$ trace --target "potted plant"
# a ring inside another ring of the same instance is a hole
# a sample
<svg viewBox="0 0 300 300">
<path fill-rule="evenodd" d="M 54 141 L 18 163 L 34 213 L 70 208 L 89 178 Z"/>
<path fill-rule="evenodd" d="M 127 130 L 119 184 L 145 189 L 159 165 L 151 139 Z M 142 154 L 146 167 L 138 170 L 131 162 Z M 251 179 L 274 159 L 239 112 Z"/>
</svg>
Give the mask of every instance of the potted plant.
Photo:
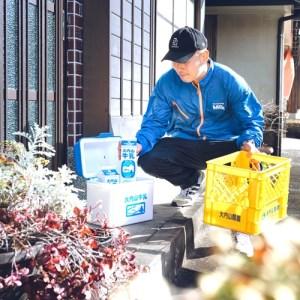
<svg viewBox="0 0 300 300">
<path fill-rule="evenodd" d="M 277 143 L 278 135 L 285 134 L 286 132 L 285 128 L 286 126 L 286 116 L 285 114 L 280 112 L 278 106 L 272 103 L 267 103 L 263 105 L 263 110 L 265 125 L 264 129 L 263 138 L 264 145 L 272 147 L 275 149 L 277 147 Z"/>
<path fill-rule="evenodd" d="M 0 299 L 106 299 L 111 289 L 115 287 L 118 282 L 126 281 L 137 273 L 137 268 L 134 255 L 126 249 L 128 234 L 122 228 L 110 229 L 104 219 L 99 227 L 90 227 L 87 221 L 87 210 L 77 196 L 77 190 L 72 183 L 75 176 L 67 166 L 63 166 L 56 171 L 50 170 L 47 166 L 49 159 L 55 155 L 53 147 L 45 142 L 48 136 L 46 127 L 41 128 L 35 124 L 30 133 L 16 133 L 27 141 L 26 148 L 21 142 L 9 141 L 1 143 L 0 152 Z"/>
</svg>

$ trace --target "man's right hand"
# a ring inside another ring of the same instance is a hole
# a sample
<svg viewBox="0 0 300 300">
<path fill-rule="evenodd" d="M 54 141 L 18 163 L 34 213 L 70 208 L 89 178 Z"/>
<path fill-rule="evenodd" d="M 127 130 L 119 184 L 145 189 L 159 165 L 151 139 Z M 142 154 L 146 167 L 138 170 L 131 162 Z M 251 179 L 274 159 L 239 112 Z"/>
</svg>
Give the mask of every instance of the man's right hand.
<svg viewBox="0 0 300 300">
<path fill-rule="evenodd" d="M 136 153 L 138 156 L 139 154 L 142 150 L 142 145 L 138 143 L 137 142 Z"/>
</svg>

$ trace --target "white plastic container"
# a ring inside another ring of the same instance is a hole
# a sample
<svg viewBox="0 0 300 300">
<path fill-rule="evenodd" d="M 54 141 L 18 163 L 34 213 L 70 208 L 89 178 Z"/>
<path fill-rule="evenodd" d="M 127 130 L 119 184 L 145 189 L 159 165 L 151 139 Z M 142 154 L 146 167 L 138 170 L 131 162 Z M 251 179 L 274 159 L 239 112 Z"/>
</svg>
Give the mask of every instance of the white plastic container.
<svg viewBox="0 0 300 300">
<path fill-rule="evenodd" d="M 79 160 L 76 164 L 80 170 L 80 174 L 87 179 L 87 206 L 89 210 L 89 222 L 99 224 L 105 218 L 107 218 L 109 226 L 116 227 L 145 221 L 153 219 L 153 182 L 151 179 L 139 178 L 137 177 L 135 181 L 116 184 L 111 184 L 102 182 L 97 178 L 102 166 L 116 166 L 120 164 L 118 157 L 118 144 L 121 138 L 115 137 L 108 137 L 104 138 L 82 138 L 76 146 L 75 153 L 75 160 Z"/>
<path fill-rule="evenodd" d="M 87 182 L 87 204 L 90 211 L 90 222 L 98 224 L 103 220 L 103 217 L 107 217 L 110 226 L 114 227 L 141 222 L 153 219 L 153 183 L 151 179 L 138 179 L 134 182 L 129 182 L 113 185 L 105 183 L 90 181 Z"/>
</svg>

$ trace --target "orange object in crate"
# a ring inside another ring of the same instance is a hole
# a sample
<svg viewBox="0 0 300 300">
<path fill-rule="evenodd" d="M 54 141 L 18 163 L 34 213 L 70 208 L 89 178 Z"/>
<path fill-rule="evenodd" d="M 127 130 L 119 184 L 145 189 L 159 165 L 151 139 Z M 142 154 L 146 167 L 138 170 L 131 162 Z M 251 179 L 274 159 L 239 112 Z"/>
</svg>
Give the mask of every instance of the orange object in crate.
<svg viewBox="0 0 300 300">
<path fill-rule="evenodd" d="M 290 159 L 268 155 L 261 153 L 255 153 L 251 155 L 245 151 L 240 151 L 207 161 L 206 188 L 205 194 L 204 217 L 204 222 L 213 225 L 228 228 L 233 230 L 250 234 L 257 234 L 262 231 L 265 223 L 275 222 L 280 220 L 287 216 L 287 211 L 290 171 Z"/>
</svg>

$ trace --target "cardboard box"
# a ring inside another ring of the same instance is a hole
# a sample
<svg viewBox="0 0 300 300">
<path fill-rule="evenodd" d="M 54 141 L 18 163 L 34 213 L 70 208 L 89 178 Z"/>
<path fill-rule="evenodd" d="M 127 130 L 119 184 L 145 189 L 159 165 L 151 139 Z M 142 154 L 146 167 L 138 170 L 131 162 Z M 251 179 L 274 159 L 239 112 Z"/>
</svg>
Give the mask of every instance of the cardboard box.
<svg viewBox="0 0 300 300">
<path fill-rule="evenodd" d="M 119 137 L 97 137 L 93 138 L 82 138 L 74 147 L 74 154 L 76 170 L 77 174 L 87 179 L 87 206 L 90 210 L 89 217 L 89 221 L 96 224 L 102 222 L 103 218 L 107 218 L 109 226 L 116 227 L 145 221 L 153 219 L 153 181 L 150 179 L 136 178 L 136 181 L 112 184 L 102 182 L 97 178 L 102 166 L 115 166 L 119 173 L 120 168 L 120 162 L 118 159 L 118 149 Z"/>
</svg>

